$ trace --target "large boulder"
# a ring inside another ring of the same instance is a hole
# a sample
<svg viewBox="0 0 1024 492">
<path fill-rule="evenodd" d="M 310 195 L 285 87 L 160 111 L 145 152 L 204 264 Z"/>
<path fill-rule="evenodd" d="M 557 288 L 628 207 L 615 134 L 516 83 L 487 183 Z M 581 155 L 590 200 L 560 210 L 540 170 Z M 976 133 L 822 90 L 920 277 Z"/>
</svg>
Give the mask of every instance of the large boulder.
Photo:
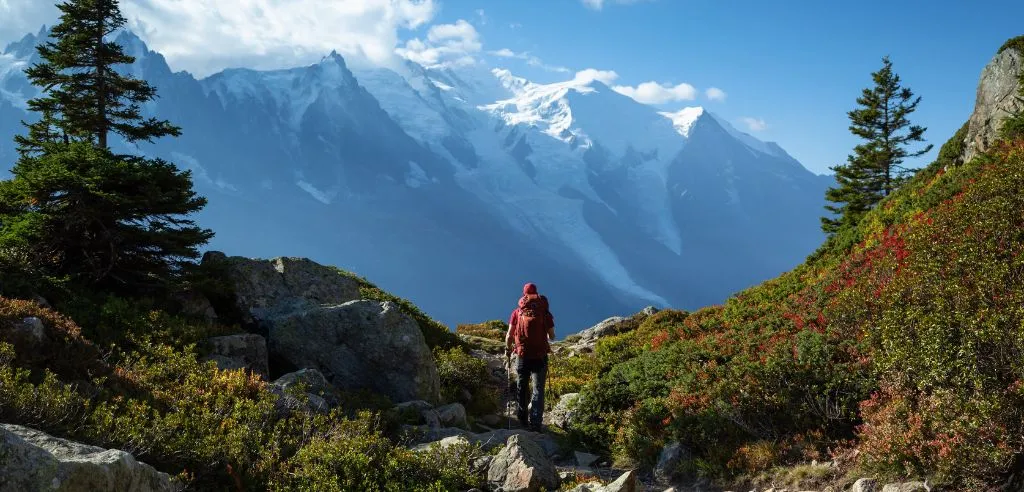
<svg viewBox="0 0 1024 492">
<path fill-rule="evenodd" d="M 966 138 L 964 160 L 968 161 L 980 153 L 988 149 L 997 138 L 1003 122 L 1013 114 L 1024 111 L 1024 102 L 1018 98 L 1021 74 L 1024 69 L 1024 56 L 1015 48 L 1009 47 L 996 55 L 983 70 L 977 90 L 975 107 L 970 119 Z"/>
<path fill-rule="evenodd" d="M 237 334 L 210 338 L 207 342 L 210 346 L 211 351 L 205 360 L 213 360 L 221 370 L 229 370 L 245 368 L 264 377 L 269 376 L 267 343 L 263 336 L 255 334 Z"/>
<path fill-rule="evenodd" d="M 312 308 L 267 320 L 270 351 L 294 366 L 319 369 L 333 385 L 342 390 L 370 390 L 385 395 L 394 401 L 423 400 L 434 403 L 440 400 L 440 385 L 438 372 L 431 353 L 416 322 L 391 302 L 357 300 L 334 306 Z"/>
<path fill-rule="evenodd" d="M 147 464 L 136 461 L 131 454 L 118 450 L 109 450 L 57 438 L 36 430 L 16 425 L 0 424 L 0 492 L 20 492 L 49 490 L 72 492 L 99 491 L 150 492 L 176 490 L 167 474 L 159 472 Z"/>
<path fill-rule="evenodd" d="M 233 286 L 236 306 L 246 324 L 265 334 L 272 368 L 317 368 L 336 388 L 344 390 L 369 390 L 386 396 L 395 401 L 424 400 L 434 403 L 439 401 L 440 382 L 434 360 L 417 323 L 394 303 L 360 300 L 359 282 L 333 268 L 324 266 L 303 258 L 279 258 L 264 260 L 225 256 L 220 252 L 206 253 L 203 261 L 216 264 Z"/>
<path fill-rule="evenodd" d="M 488 467 L 487 476 L 488 483 L 492 488 L 506 492 L 538 492 L 543 488 L 547 490 L 557 490 L 560 485 L 560 478 L 554 465 L 538 444 L 528 437 L 518 435 L 514 435 L 509 437 L 504 448 L 495 456 Z"/>
<path fill-rule="evenodd" d="M 358 281 L 341 274 L 335 269 L 314 262 L 305 258 L 281 257 L 267 260 L 238 257 L 228 257 L 219 252 L 208 252 L 203 258 L 204 263 L 215 262 L 224 266 L 234 291 L 236 304 L 245 317 L 244 321 L 257 324 L 262 320 L 306 310 L 314 307 L 338 305 L 361 298 Z"/>
</svg>

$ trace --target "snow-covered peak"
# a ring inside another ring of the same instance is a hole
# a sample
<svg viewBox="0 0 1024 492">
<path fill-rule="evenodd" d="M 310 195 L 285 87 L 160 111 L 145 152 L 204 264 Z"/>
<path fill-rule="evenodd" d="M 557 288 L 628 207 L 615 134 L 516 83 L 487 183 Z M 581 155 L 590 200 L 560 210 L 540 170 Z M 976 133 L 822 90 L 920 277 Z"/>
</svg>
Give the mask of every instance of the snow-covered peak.
<svg viewBox="0 0 1024 492">
<path fill-rule="evenodd" d="M 679 111 L 675 112 L 661 112 L 658 113 L 672 121 L 674 127 L 679 134 L 688 138 L 690 131 L 699 118 L 706 113 L 703 107 L 686 107 Z"/>
<path fill-rule="evenodd" d="M 508 70 L 494 70 L 493 74 L 512 93 L 511 97 L 479 107 L 502 120 L 509 126 L 524 125 L 533 127 L 553 138 L 585 148 L 599 144 L 616 155 L 621 155 L 630 148 L 643 152 L 656 151 L 664 157 L 679 149 L 682 142 L 671 123 L 657 113 L 653 108 L 620 94 L 598 80 L 578 77 L 565 81 L 546 84 L 535 83 L 513 76 Z"/>
<path fill-rule="evenodd" d="M 491 72 L 498 81 L 508 90 L 514 94 L 522 94 L 535 85 L 531 82 L 524 78 L 514 76 L 509 70 L 496 68 L 491 71 Z"/>
<path fill-rule="evenodd" d="M 253 99 L 269 105 L 293 127 L 298 127 L 306 111 L 315 101 L 324 97 L 343 105 L 337 97 L 342 93 L 361 90 L 341 55 L 333 51 L 317 63 L 304 67 L 266 71 L 239 68 L 225 70 L 201 81 L 205 91 L 216 93 L 225 105 L 234 100 Z"/>
</svg>

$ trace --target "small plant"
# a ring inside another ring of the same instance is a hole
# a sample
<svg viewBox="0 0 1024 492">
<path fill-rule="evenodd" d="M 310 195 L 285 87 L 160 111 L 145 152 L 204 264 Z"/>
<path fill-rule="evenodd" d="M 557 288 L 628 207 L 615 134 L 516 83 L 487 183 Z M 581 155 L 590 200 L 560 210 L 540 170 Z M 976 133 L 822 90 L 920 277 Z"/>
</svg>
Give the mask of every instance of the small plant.
<svg viewBox="0 0 1024 492">
<path fill-rule="evenodd" d="M 474 357 L 461 348 L 444 349 L 436 348 L 434 354 L 441 384 L 442 399 L 451 402 L 459 402 L 466 406 L 467 412 L 471 415 L 481 415 L 491 413 L 497 410 L 499 388 L 492 383 L 491 378 L 487 364 L 484 360 Z"/>
</svg>

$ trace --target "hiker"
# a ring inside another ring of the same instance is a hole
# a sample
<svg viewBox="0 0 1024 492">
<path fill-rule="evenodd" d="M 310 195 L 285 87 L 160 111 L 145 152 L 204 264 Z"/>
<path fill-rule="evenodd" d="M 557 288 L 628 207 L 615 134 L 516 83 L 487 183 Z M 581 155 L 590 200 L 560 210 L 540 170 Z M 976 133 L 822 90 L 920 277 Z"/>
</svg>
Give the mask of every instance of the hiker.
<svg viewBox="0 0 1024 492">
<path fill-rule="evenodd" d="M 542 428 L 544 405 L 544 389 L 548 363 L 548 353 L 551 351 L 549 341 L 555 339 L 554 319 L 550 312 L 547 297 L 538 294 L 536 285 L 528 282 L 523 289 L 523 295 L 519 300 L 517 308 L 511 314 L 505 340 L 507 355 L 510 351 L 517 356 L 516 370 L 517 374 L 517 416 L 521 425 L 539 432 Z M 532 378 L 532 393 L 528 408 L 527 395 Z"/>
</svg>

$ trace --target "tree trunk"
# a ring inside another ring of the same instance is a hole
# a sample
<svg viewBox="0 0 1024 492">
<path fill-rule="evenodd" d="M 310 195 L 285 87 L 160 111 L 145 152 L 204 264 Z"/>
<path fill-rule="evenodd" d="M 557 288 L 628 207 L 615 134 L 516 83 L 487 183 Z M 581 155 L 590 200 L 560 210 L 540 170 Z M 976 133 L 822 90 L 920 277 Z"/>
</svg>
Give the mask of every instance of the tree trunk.
<svg viewBox="0 0 1024 492">
<path fill-rule="evenodd" d="M 97 19 L 95 47 L 95 65 L 97 89 L 97 118 L 96 122 L 97 142 L 101 148 L 106 149 L 107 145 L 108 122 L 107 115 L 107 94 L 105 85 L 106 77 L 104 61 L 102 57 L 104 29 L 105 23 L 104 13 L 102 8 L 97 8 Z"/>
</svg>

